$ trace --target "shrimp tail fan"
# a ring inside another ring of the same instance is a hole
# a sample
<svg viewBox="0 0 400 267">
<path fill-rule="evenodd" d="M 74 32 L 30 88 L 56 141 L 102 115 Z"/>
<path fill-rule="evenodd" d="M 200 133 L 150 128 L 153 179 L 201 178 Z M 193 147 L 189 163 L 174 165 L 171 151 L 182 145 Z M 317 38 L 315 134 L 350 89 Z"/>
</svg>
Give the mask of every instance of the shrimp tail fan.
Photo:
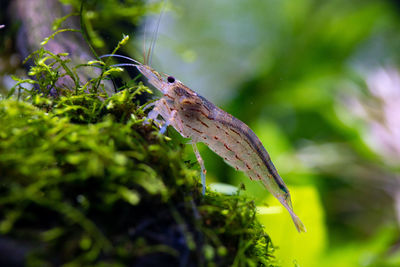
<svg viewBox="0 0 400 267">
<path fill-rule="evenodd" d="M 294 210 L 288 209 L 294 223 L 298 232 L 306 232 L 306 229 L 304 225 L 297 215 L 292 211 Z"/>
</svg>

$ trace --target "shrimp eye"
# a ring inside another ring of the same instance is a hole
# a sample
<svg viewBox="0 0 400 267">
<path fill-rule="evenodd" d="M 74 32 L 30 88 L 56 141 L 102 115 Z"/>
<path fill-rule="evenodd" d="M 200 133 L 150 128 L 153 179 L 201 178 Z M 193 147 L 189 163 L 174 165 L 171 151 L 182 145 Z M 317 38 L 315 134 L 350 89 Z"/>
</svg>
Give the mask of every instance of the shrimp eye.
<svg viewBox="0 0 400 267">
<path fill-rule="evenodd" d="M 171 76 L 170 75 L 167 79 L 168 82 L 170 83 L 174 83 L 175 82 L 175 78 Z"/>
</svg>

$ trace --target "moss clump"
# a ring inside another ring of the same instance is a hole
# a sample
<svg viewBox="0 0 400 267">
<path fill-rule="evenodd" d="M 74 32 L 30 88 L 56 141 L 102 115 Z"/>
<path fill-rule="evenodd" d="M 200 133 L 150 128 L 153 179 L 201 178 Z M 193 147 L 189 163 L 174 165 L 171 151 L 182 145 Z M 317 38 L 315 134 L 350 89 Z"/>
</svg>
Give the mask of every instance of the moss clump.
<svg viewBox="0 0 400 267">
<path fill-rule="evenodd" d="M 142 85 L 134 85 L 110 97 L 95 90 L 84 90 L 78 86 L 73 92 L 58 87 L 56 96 L 51 94 L 51 84 L 45 84 L 47 76 L 36 72 L 36 77 L 45 77 L 39 83 L 41 88 L 50 88 L 47 92 L 33 89 L 20 95 L 24 100 L 0 99 L 0 238 L 9 246 L 17 247 L 19 254 L 9 257 L 6 263 L 51 266 L 66 264 L 70 266 L 106 265 L 167 266 L 261 266 L 271 266 L 274 261 L 271 254 L 273 249 L 269 238 L 255 218 L 255 204 L 241 195 L 229 196 L 209 192 L 204 196 L 200 193 L 199 174 L 185 163 L 182 146 L 174 145 L 168 137 L 161 135 L 151 123 L 145 123 L 145 112 L 137 105 L 136 96 L 149 90 Z M 91 84 L 98 84 L 108 75 L 103 75 Z M 44 70 L 49 74 L 54 64 Z"/>
</svg>

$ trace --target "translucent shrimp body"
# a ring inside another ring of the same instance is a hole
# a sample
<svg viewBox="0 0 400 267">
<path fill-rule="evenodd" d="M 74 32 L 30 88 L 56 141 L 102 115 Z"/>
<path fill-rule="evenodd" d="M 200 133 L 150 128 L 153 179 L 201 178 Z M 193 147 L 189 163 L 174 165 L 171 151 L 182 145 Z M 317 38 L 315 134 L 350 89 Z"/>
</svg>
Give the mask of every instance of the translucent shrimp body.
<svg viewBox="0 0 400 267">
<path fill-rule="evenodd" d="M 296 227 L 299 232 L 306 232 L 305 226 L 293 211 L 290 194 L 286 186 L 272 162 L 269 155 L 256 135 L 246 124 L 219 108 L 203 97 L 199 95 L 174 77 L 159 73 L 150 67 L 130 58 L 119 55 L 111 54 L 100 57 L 121 57 L 132 61 L 135 63 L 121 63 L 113 66 L 132 66 L 137 68 L 155 88 L 159 90 L 164 96 L 150 105 L 154 107 L 147 118 L 157 120 L 160 115 L 165 122 L 160 131 L 163 133 L 169 125 L 175 128 L 184 138 L 190 138 L 197 159 L 201 167 L 201 175 L 204 195 L 205 191 L 205 177 L 206 171 L 203 160 L 195 144 L 201 142 L 205 143 L 210 149 L 223 158 L 226 162 L 237 170 L 243 171 L 252 180 L 260 180 L 264 185 L 280 202 L 289 212 Z"/>
<path fill-rule="evenodd" d="M 268 153 L 263 146 L 259 139 L 247 125 L 226 112 L 220 109 L 203 97 L 199 95 L 174 77 L 160 74 L 150 67 L 142 64 L 132 64 L 148 79 L 149 83 L 163 93 L 163 97 L 156 101 L 153 109 L 149 114 L 149 118 L 154 119 L 160 116 L 164 119 L 165 123 L 161 131 L 164 131 L 168 125 L 172 125 L 184 138 L 190 138 L 198 161 L 201 167 L 202 173 L 203 194 L 205 191 L 205 178 L 206 170 L 202 159 L 196 147 L 196 143 L 201 142 L 205 143 L 208 147 L 225 160 L 230 165 L 238 170 L 245 172 L 251 180 L 260 180 L 265 186 L 280 202 L 289 212 L 298 231 L 301 232 L 306 232 L 304 225 L 294 212 L 292 207 L 290 193 L 272 162 Z"/>
</svg>

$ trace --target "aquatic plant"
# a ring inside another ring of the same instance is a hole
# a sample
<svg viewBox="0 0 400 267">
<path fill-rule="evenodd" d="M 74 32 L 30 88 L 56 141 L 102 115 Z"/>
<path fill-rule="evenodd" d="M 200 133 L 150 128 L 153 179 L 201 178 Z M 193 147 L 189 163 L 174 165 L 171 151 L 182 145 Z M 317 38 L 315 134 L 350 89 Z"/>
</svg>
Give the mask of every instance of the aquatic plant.
<svg viewBox="0 0 400 267">
<path fill-rule="evenodd" d="M 275 262 L 272 243 L 261 224 L 256 219 L 255 203 L 239 193 L 229 196 L 209 191 L 203 197 L 198 171 L 194 163 L 187 162 L 181 144 L 162 134 L 150 123 L 146 123 L 146 112 L 141 109 L 137 96 L 152 92 L 141 83 L 134 82 L 119 89 L 117 94 L 109 96 L 101 85 L 112 74 L 121 70 L 113 67 L 83 84 L 79 81 L 79 66 L 69 66 L 68 54 L 55 54 L 42 48 L 32 54 L 34 63 L 29 72 L 32 79 L 21 79 L 14 77 L 17 82 L 7 98 L 0 99 L 0 239 L 6 249 L 15 248 L 6 263 L 49 266 L 65 264 L 71 266 L 114 264 L 118 266 L 129 265 L 144 266 L 150 264 L 172 266 L 272 266 Z M 75 88 L 65 88 L 56 81 L 66 75 L 74 80 Z M 101 62 L 88 62 L 84 67 L 102 68 Z"/>
</svg>

